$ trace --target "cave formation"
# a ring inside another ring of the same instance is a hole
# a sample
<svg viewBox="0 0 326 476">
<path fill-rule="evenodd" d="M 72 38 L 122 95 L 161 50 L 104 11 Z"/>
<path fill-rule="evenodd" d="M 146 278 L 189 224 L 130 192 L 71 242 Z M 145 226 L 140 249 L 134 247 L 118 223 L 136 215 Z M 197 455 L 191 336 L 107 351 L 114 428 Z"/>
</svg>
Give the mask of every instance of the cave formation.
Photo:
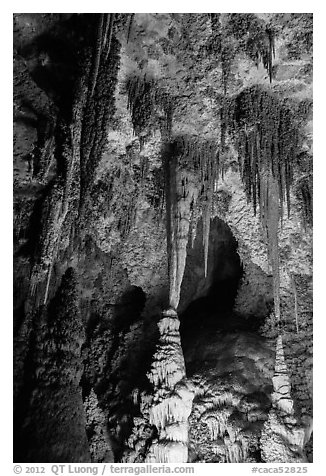
<svg viewBox="0 0 326 476">
<path fill-rule="evenodd" d="M 131 463 L 295 463 L 312 462 L 312 29 L 312 14 L 191 13 L 187 14 L 57 14 L 14 14 L 14 460 L 18 462 Z"/>
</svg>

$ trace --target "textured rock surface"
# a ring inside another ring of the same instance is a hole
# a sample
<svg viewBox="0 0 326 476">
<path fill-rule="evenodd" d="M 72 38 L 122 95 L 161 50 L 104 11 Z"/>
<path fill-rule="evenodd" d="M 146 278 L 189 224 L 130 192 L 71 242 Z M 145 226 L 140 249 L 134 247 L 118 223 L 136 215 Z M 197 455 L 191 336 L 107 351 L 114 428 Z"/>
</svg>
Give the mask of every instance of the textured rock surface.
<svg viewBox="0 0 326 476">
<path fill-rule="evenodd" d="M 66 462 L 87 462 L 90 458 L 89 448 L 85 430 L 86 423 L 83 410 L 82 390 L 79 384 L 83 371 L 81 355 L 81 348 L 85 339 L 84 328 L 81 322 L 81 318 L 77 305 L 76 283 L 73 271 L 70 267 L 65 274 L 61 286 L 47 311 L 43 310 L 34 320 L 35 325 L 30 352 L 25 369 L 25 376 L 28 371 L 28 389 L 25 394 L 30 400 L 20 402 L 20 411 L 25 410 L 26 414 L 20 431 L 15 434 L 15 451 L 19 460 L 47 462 L 55 461 Z M 17 425 L 21 422 L 21 415 L 18 411 L 15 415 Z"/>
<path fill-rule="evenodd" d="M 294 413 L 294 403 L 291 396 L 291 386 L 287 366 L 284 359 L 283 340 L 281 335 L 277 337 L 275 366 L 273 379 L 272 407 L 267 420 L 264 426 L 261 437 L 262 459 L 267 462 L 281 462 L 285 460 L 293 463 L 303 462 L 307 461 L 303 453 L 303 449 L 306 442 L 306 434 L 311 430 L 308 428 L 300 427 Z"/>
<path fill-rule="evenodd" d="M 260 461 L 260 434 L 268 413 L 271 403 L 274 351 L 271 343 L 252 333 L 245 332 L 235 333 L 227 333 L 211 329 L 201 333 L 201 337 L 195 341 L 185 342 L 186 349 L 185 354 L 187 373 L 195 389 L 195 394 L 192 411 L 189 422 L 190 426 L 190 440 L 189 449 L 192 462 L 228 462 L 235 463 Z"/>
<path fill-rule="evenodd" d="M 141 14 L 134 15 L 14 14 L 14 220 L 15 460 L 33 462 L 178 461 L 190 461 L 239 462 L 250 461 L 283 462 L 311 460 L 312 368 L 312 15 L 308 14 L 217 15 L 202 14 Z M 255 216 L 241 174 L 241 162 L 232 133 L 226 136 L 222 147 L 221 113 L 226 101 L 250 86 L 260 88 L 291 109 L 300 139 L 293 169 L 290 218 L 285 214 L 278 228 L 280 279 L 281 324 L 275 321 L 272 263 L 268 251 L 268 240 L 258 212 Z M 293 412 L 284 416 L 275 403 L 275 348 L 281 327 L 286 377 Z M 271 67 L 256 58 L 246 42 L 254 30 L 245 28 L 246 22 L 264 35 L 265 21 L 275 32 L 275 56 Z M 168 158 L 176 162 L 175 186 L 171 189 L 173 236 L 167 232 L 166 143 L 184 145 Z M 180 332 L 165 325 L 162 312 L 171 303 L 181 320 Z"/>
</svg>

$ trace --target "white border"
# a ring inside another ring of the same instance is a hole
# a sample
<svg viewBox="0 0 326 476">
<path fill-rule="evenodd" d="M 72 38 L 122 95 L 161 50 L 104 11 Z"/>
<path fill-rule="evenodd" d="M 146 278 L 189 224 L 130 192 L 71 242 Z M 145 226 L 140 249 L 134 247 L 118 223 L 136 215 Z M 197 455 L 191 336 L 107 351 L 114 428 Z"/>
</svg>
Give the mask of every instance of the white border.
<svg viewBox="0 0 326 476">
<path fill-rule="evenodd" d="M 325 291 L 325 244 L 326 239 L 324 226 L 326 209 L 325 204 L 326 186 L 325 151 L 326 125 L 325 88 L 326 78 L 324 65 L 325 59 L 325 3 L 312 1 L 274 1 L 268 4 L 258 1 L 196 2 L 177 1 L 165 1 L 158 5 L 151 2 L 133 2 L 120 1 L 112 3 L 108 1 L 77 2 L 57 0 L 56 2 L 32 1 L 16 1 L 10 2 L 3 0 L 1 7 L 1 76 L 1 129 L 0 170 L 1 184 L 0 188 L 1 218 L 1 291 L 2 312 L 0 317 L 2 321 L 1 344 L 1 366 L 2 386 L 1 396 L 2 422 L 1 463 L 12 463 L 12 457 L 12 288 L 12 117 L 12 12 L 52 12 L 56 13 L 79 12 L 149 12 L 154 11 L 159 13 L 174 12 L 267 12 L 314 12 L 314 18 L 314 196 L 314 366 L 314 413 L 315 417 L 314 440 L 314 464 L 310 465 L 308 474 L 325 474 L 325 468 L 320 467 L 324 457 L 325 400 L 324 384 L 325 380 L 325 348 L 326 342 L 324 301 Z M 209 474 L 231 474 L 224 464 L 223 471 L 220 466 L 206 464 L 202 470 Z M 241 465 L 232 465 L 235 474 L 250 474 L 249 465 L 247 470 Z M 13 474 L 11 466 L 2 474 Z"/>
</svg>

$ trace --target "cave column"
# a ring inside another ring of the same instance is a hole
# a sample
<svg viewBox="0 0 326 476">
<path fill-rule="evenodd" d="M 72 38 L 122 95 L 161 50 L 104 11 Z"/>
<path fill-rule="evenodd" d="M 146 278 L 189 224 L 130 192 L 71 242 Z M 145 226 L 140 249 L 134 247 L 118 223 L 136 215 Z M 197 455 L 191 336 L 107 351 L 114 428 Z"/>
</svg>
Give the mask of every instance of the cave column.
<svg viewBox="0 0 326 476">
<path fill-rule="evenodd" d="M 191 206 L 195 188 L 191 186 L 192 180 L 186 170 L 181 169 L 177 155 L 170 154 L 166 158 L 165 167 L 166 179 L 167 235 L 169 286 L 169 309 L 164 311 L 158 324 L 160 336 L 156 352 L 153 358 L 152 368 L 148 376 L 154 388 L 154 403 L 150 413 L 150 423 L 158 429 L 158 439 L 152 445 L 146 461 L 153 462 L 185 463 L 188 459 L 188 418 L 191 413 L 193 394 L 186 379 L 184 356 L 182 350 L 179 330 L 180 322 L 176 310 L 179 303 L 181 286 L 185 267 L 191 214 Z"/>
<path fill-rule="evenodd" d="M 167 239 L 169 288 L 169 309 L 164 311 L 158 324 L 160 335 L 158 347 L 153 359 L 152 369 L 148 376 L 154 387 L 154 405 L 151 411 L 150 422 L 158 429 L 158 440 L 153 443 L 147 461 L 166 462 L 188 462 L 188 420 L 192 407 L 193 393 L 186 379 L 185 366 L 179 331 L 180 322 L 176 310 L 179 304 L 181 287 L 185 268 L 191 218 L 198 199 L 199 189 L 203 189 L 209 175 L 210 188 L 206 183 L 208 203 L 205 210 L 206 224 L 205 229 L 207 237 L 209 236 L 210 215 L 216 170 L 214 148 L 190 141 L 186 138 L 182 137 L 174 143 L 166 146 L 166 150 L 164 155 Z M 205 252 L 205 276 L 207 271 L 207 252 L 208 240 L 204 242 Z M 196 167 L 201 170 L 201 179 L 199 188 Z"/>
</svg>

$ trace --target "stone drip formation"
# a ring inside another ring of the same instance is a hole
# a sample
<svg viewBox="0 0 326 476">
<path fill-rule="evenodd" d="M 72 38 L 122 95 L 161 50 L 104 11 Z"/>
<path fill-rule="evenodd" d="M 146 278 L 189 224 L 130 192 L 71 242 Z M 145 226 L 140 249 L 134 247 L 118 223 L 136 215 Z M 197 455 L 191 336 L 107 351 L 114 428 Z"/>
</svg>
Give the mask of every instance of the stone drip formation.
<svg viewBox="0 0 326 476">
<path fill-rule="evenodd" d="M 224 169 L 227 148 L 232 148 L 238 155 L 237 165 L 244 189 L 255 213 L 258 208 L 267 243 L 273 278 L 274 312 L 278 326 L 281 321 L 279 237 L 285 203 L 290 216 L 290 194 L 294 176 L 293 165 L 297 159 L 299 147 L 299 126 L 288 104 L 269 88 L 273 78 L 273 60 L 275 52 L 274 31 L 254 14 L 210 14 L 207 41 L 205 47 L 212 63 L 216 60 L 221 68 L 220 78 L 222 94 L 214 97 L 220 119 L 220 129 L 185 133 L 176 128 L 182 96 L 168 86 L 168 81 L 146 71 L 146 66 L 142 65 L 137 72 L 127 73 L 123 83 L 133 131 L 138 138 L 141 154 L 155 132 L 159 132 L 161 179 L 155 185 L 159 200 L 165 210 L 168 278 L 168 304 L 158 323 L 159 339 L 148 376 L 153 388 L 153 402 L 149 412 L 149 421 L 157 430 L 146 457 L 147 462 L 188 462 L 188 419 L 191 413 L 194 390 L 186 377 L 185 362 L 181 345 L 177 312 L 186 262 L 188 241 L 194 242 L 198 222 L 202 218 L 204 277 L 208 275 L 208 251 L 211 219 L 214 215 L 214 196 Z M 117 126 L 114 122 L 116 107 L 116 90 L 121 54 L 128 50 L 128 41 L 132 32 L 134 17 L 129 17 L 128 36 L 122 51 L 120 37 L 127 21 L 121 14 L 100 14 L 92 17 L 91 26 L 82 38 L 89 37 L 89 42 L 77 48 L 75 54 L 79 59 L 78 74 L 69 106 L 59 101 L 54 135 L 46 140 L 41 162 L 47 164 L 38 176 L 45 176 L 54 157 L 59 157 L 56 177 L 51 183 L 43 205 L 40 236 L 33 259 L 27 295 L 24 305 L 25 318 L 17 336 L 16 381 L 23 382 L 24 363 L 27 357 L 38 315 L 51 299 L 51 288 L 55 289 L 55 264 L 72 258 L 73 248 L 78 250 L 87 233 L 85 224 L 91 215 L 91 191 L 107 145 L 107 134 L 109 126 L 116 132 Z M 262 439 L 262 454 L 266 461 L 275 462 L 292 445 L 286 457 L 288 462 L 303 462 L 303 447 L 309 435 L 299 427 L 294 413 L 288 370 L 285 363 L 282 339 L 280 334 L 277 339 L 275 373 L 273 380 L 273 405 L 264 428 Z M 264 67 L 268 76 L 267 85 L 246 86 L 239 92 L 230 92 L 233 63 L 238 53 Z M 311 218 L 310 191 L 306 181 L 301 189 L 307 221 Z M 136 214 L 132 206 L 124 216 L 118 218 L 122 227 L 131 230 Z M 238 450 L 235 444 L 230 446 L 229 460 L 239 462 L 245 458 L 245 449 Z M 224 424 L 222 420 L 217 423 L 207 422 L 212 438 L 219 436 Z M 141 161 L 141 180 L 145 181 L 148 167 Z M 296 325 L 299 330 L 296 301 Z"/>
</svg>

